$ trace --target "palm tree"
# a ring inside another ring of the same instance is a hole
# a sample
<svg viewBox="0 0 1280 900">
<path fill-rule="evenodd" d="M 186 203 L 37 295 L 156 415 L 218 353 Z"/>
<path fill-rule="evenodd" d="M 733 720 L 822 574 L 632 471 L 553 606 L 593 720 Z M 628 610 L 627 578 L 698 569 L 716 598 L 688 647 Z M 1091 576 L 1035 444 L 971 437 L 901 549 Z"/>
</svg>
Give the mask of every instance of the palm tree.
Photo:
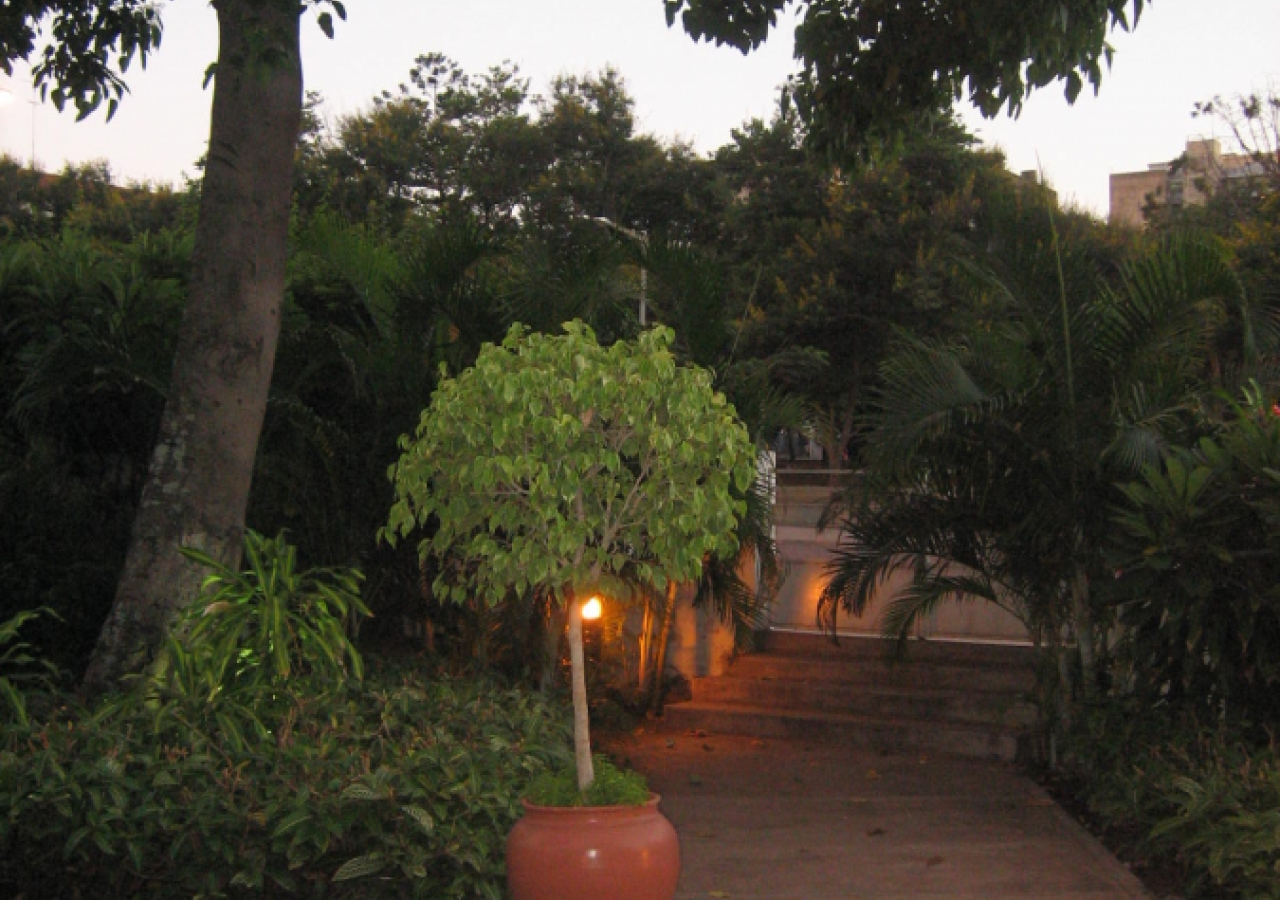
<svg viewBox="0 0 1280 900">
<path fill-rule="evenodd" d="M 903 640 L 944 601 L 985 601 L 1000 605 L 1021 618 L 1038 644 L 1059 650 L 1074 645 L 1076 669 L 1066 653 L 1057 652 L 1063 687 L 1076 671 L 1085 692 L 1096 682 L 1099 639 L 1107 631 L 1100 589 L 1112 575 L 1103 554 L 1111 531 L 1115 484 L 1156 459 L 1170 435 L 1191 428 L 1194 399 L 1212 380 L 1209 351 L 1229 321 L 1243 322 L 1240 359 L 1251 361 L 1254 314 L 1218 245 L 1193 238 L 1176 238 L 1138 255 L 1108 284 L 1081 243 L 1060 240 L 1051 216 L 1025 209 L 984 267 L 969 264 L 980 312 L 962 333 L 944 342 L 903 338 L 881 369 L 882 385 L 867 424 L 867 480 L 830 515 L 841 520 L 842 536 L 820 604 L 820 616 L 832 630 L 840 610 L 861 615 L 878 586 L 899 569 L 914 573 L 909 586 L 890 602 L 882 624 L 886 633 Z"/>
</svg>

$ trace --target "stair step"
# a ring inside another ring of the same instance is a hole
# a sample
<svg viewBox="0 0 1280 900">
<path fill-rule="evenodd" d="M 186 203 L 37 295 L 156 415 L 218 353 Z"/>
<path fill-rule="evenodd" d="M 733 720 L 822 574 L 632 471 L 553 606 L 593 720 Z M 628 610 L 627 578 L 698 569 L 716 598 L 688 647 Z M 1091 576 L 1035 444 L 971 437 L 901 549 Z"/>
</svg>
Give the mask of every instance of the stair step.
<svg viewBox="0 0 1280 900">
<path fill-rule="evenodd" d="M 877 657 L 812 657 L 804 655 L 768 652 L 740 656 L 731 669 L 732 675 L 763 680 L 786 680 L 856 685 L 874 685 L 898 688 L 947 689 L 972 691 L 1027 693 L 1034 684 L 1033 671 L 1021 666 L 985 666 L 963 662 L 951 663 L 917 661 L 891 662 Z"/>
<path fill-rule="evenodd" d="M 797 526 L 815 529 L 821 519 L 826 507 L 826 503 L 788 503 L 775 506 L 774 523 L 780 526 Z"/>
<path fill-rule="evenodd" d="M 697 702 L 747 704 L 762 707 L 838 712 L 875 716 L 895 716 L 932 721 L 950 721 L 1009 726 L 1030 726 L 1036 722 L 1036 709 L 1017 692 L 981 692 L 969 690 L 910 688 L 820 680 L 809 681 L 793 678 L 755 678 L 738 675 L 693 679 L 693 699 Z"/>
<path fill-rule="evenodd" d="M 834 642 L 830 635 L 816 632 L 777 630 L 770 630 L 765 637 L 765 649 L 771 654 L 800 655 L 814 659 L 864 659 L 897 660 L 899 664 L 940 663 L 955 665 L 978 665 L 990 667 L 1035 669 L 1036 656 L 1034 648 L 1024 644 L 973 643 L 961 641 L 914 639 L 905 643 L 902 656 L 895 656 L 899 642 L 875 636 L 841 635 Z"/>
<path fill-rule="evenodd" d="M 709 733 L 753 735 L 763 737 L 834 741 L 853 747 L 895 753 L 932 753 L 1013 761 L 1018 756 L 1019 730 L 954 722 L 941 722 L 904 718 L 889 718 L 807 710 L 783 710 L 763 706 L 695 701 L 667 706 L 663 727 L 668 732 L 705 731 Z"/>
</svg>

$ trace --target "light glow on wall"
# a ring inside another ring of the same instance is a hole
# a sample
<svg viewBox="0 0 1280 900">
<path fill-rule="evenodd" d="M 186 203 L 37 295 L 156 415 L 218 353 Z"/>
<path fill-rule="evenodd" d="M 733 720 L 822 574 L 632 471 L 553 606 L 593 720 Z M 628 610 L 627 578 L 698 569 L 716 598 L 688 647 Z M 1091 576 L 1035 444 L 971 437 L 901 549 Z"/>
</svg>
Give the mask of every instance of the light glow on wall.
<svg viewBox="0 0 1280 900">
<path fill-rule="evenodd" d="M 584 621 L 591 621 L 599 619 L 602 614 L 602 603 L 598 597 L 592 597 L 582 605 L 581 614 Z"/>
</svg>

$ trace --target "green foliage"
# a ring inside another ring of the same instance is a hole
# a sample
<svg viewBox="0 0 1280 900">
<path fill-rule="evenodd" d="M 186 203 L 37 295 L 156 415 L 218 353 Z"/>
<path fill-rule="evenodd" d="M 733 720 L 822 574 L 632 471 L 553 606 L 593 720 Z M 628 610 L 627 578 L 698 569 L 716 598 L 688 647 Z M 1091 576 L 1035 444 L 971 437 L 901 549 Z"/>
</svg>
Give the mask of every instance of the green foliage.
<svg viewBox="0 0 1280 900">
<path fill-rule="evenodd" d="M 363 661 L 346 633 L 368 612 L 360 597 L 361 573 L 352 569 L 297 569 L 296 549 L 287 542 L 283 533 L 270 540 L 249 529 L 244 538 L 244 571 L 235 571 L 197 549 L 183 548 L 183 555 L 211 570 L 202 583 L 202 596 L 185 615 L 169 645 L 169 660 L 200 671 L 211 695 L 221 691 L 236 694 L 278 684 L 307 672 L 340 680 L 349 672 L 358 680 L 363 676 Z"/>
<path fill-rule="evenodd" d="M 989 118 L 1005 108 L 1016 115 L 1029 91 L 1061 80 L 1072 103 L 1087 83 L 1097 90 L 1112 52 L 1105 38 L 1111 27 L 1127 28 L 1140 17 L 1147 0 L 940 0 L 885 3 L 868 0 L 802 0 L 803 16 L 795 31 L 795 52 L 802 65 L 795 92 L 799 107 L 820 138 L 840 149 L 865 143 L 869 133 L 897 132 L 920 113 L 946 107 L 965 94 Z M 748 52 L 764 42 L 789 0 L 663 0 L 669 24 L 679 16 L 687 33 Z"/>
<path fill-rule="evenodd" d="M 26 638 L 75 677 L 90 651 L 112 598 L 167 385 L 190 248 L 182 234 L 167 232 L 139 236 L 128 244 L 100 244 L 73 230 L 49 240 L 29 243 L 9 242 L 0 248 L 0 494 L 0 620 L 24 609 L 47 606 L 60 616 L 32 622 Z"/>
<path fill-rule="evenodd" d="M 9 6 L 0 14 L 0 69 L 12 75 L 14 61 L 28 61 L 36 50 L 37 36 L 49 39 L 31 70 L 35 84 L 44 88 L 60 111 L 70 99 L 82 120 L 107 100 L 110 119 L 127 89 L 120 76 L 137 55 L 144 67 L 148 56 L 161 42 L 161 21 L 158 8 L 142 0 L 30 0 L 19 5 Z"/>
<path fill-rule="evenodd" d="M 549 767 L 566 764 L 567 719 L 561 707 L 482 681 L 429 681 L 410 669 L 374 667 L 362 683 L 314 674 L 277 687 L 263 734 L 237 734 L 223 724 L 234 714 L 229 700 L 114 698 L 96 712 L 65 705 L 47 719 L 0 727 L 0 893 L 40 900 L 78 896 L 171 898 L 268 896 L 501 898 L 505 836 L 520 814 L 519 800 L 532 779 Z"/>
<path fill-rule="evenodd" d="M 753 444 L 722 396 L 712 391 L 708 372 L 678 365 L 670 351 L 671 331 L 659 327 L 630 342 L 602 348 L 582 323 L 569 323 L 563 336 L 528 335 L 515 326 L 502 346 L 486 346 L 472 369 L 442 382 L 413 439 L 401 439 L 404 455 L 393 471 L 398 498 L 383 534 L 391 542 L 429 524 L 435 531 L 419 545 L 423 556 L 450 557 L 457 562 L 436 579 L 435 593 L 461 601 L 471 592 L 495 603 L 513 589 L 522 596 L 536 586 L 555 593 L 592 589 L 620 598 L 630 594 L 622 580 L 625 567 L 640 582 L 655 586 L 697 578 L 707 553 L 734 551 L 732 531 L 743 508 L 730 489 L 745 490 L 755 477 Z"/>
<path fill-rule="evenodd" d="M 1185 895 L 1189 898 L 1260 898 L 1280 895 L 1280 754 L 1273 742 L 1258 744 L 1211 717 L 1175 704 L 1133 699 L 1105 701 L 1089 708 L 1081 718 L 1067 748 L 1074 783 L 1103 824 L 1139 834 L 1138 852 L 1177 861 L 1186 873 Z"/>
<path fill-rule="evenodd" d="M 49 609 L 23 611 L 0 623 L 0 699 L 8 709 L 8 714 L 24 725 L 28 720 L 27 702 L 23 691 L 49 688 L 57 670 L 52 664 L 36 655 L 29 643 L 18 640 L 18 633 L 26 623 L 43 615 L 54 615 Z"/>
<path fill-rule="evenodd" d="M 1073 703 L 1104 688 L 1115 608 L 1108 602 L 1116 580 L 1110 553 L 1117 536 L 1112 508 L 1122 497 L 1116 483 L 1132 478 L 1167 446 L 1195 432 L 1195 405 L 1213 384 L 1208 351 L 1228 310 L 1248 307 L 1219 246 L 1189 240 L 1164 243 L 1131 260 L 1109 284 L 1084 242 L 1058 241 L 1056 231 L 1030 217 L 1019 232 L 1004 234 L 1005 245 L 991 270 L 974 269 L 981 300 L 974 323 L 949 340 L 905 339 L 881 369 L 884 386 L 870 420 L 866 444 L 868 477 L 845 501 L 842 536 L 819 609 L 829 628 L 842 609 L 859 615 L 889 575 L 901 571 L 912 575 L 906 587 L 890 599 L 881 627 L 903 641 L 943 603 L 984 602 L 1000 606 L 1020 619 L 1046 655 L 1037 692 L 1046 721 L 1056 729 L 1068 718 Z"/>
<path fill-rule="evenodd" d="M 641 806 L 649 800 L 650 794 L 645 778 L 635 771 L 618 769 L 604 754 L 594 756 L 593 766 L 595 778 L 584 792 L 578 789 L 576 769 L 571 766 L 541 774 L 532 782 L 525 797 L 535 805 L 556 807 Z"/>
<path fill-rule="evenodd" d="M 1215 435 L 1201 439 L 1194 448 L 1170 448 L 1160 464 L 1146 468 L 1141 479 L 1124 485 L 1124 503 L 1117 511 L 1118 532 L 1113 552 L 1114 564 L 1121 574 L 1112 589 L 1121 627 L 1118 650 L 1121 682 L 1141 697 L 1168 699 L 1265 728 L 1280 720 L 1280 591 L 1275 576 L 1280 550 L 1280 419 L 1255 385 Z"/>
<path fill-rule="evenodd" d="M 752 306 L 760 312 L 743 322 L 741 347 L 750 358 L 784 357 L 775 380 L 806 399 L 812 407 L 809 421 L 828 453 L 830 467 L 839 468 L 846 449 L 894 335 L 905 330 L 922 339 L 952 334 L 966 309 L 966 287 L 957 255 L 968 246 L 982 248 L 991 234 L 993 211 L 1021 192 L 1033 196 L 1036 189 L 1009 176 L 999 155 L 971 149 L 973 139 L 952 117 L 940 116 L 921 124 L 901 146 L 878 156 L 873 165 L 853 166 L 836 177 L 814 165 L 789 165 L 787 177 L 751 175 L 750 194 L 729 220 L 737 239 L 776 241 L 757 249 L 758 285 L 753 283 Z M 777 219 L 792 179 L 807 172 L 819 195 L 797 220 Z M 806 366 L 794 357 L 801 348 L 824 355 L 825 366 Z M 769 147 L 751 147 L 739 136 L 740 152 L 762 152 Z M 772 130 L 785 132 L 785 121 L 777 120 Z"/>
</svg>

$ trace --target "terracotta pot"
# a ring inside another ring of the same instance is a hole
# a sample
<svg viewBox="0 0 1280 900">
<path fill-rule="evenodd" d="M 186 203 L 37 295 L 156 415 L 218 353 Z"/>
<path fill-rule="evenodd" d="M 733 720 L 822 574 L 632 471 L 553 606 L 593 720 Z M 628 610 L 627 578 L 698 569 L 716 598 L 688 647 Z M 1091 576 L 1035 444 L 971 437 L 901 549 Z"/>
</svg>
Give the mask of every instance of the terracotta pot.
<svg viewBox="0 0 1280 900">
<path fill-rule="evenodd" d="M 537 806 L 524 801 L 525 815 L 509 833 L 506 850 L 507 879 L 512 900 L 670 900 L 674 896 L 680 868 L 679 844 L 674 828 L 658 809 L 660 797 L 653 793 L 645 805 L 634 807 L 623 806 L 566 808 Z"/>
</svg>

